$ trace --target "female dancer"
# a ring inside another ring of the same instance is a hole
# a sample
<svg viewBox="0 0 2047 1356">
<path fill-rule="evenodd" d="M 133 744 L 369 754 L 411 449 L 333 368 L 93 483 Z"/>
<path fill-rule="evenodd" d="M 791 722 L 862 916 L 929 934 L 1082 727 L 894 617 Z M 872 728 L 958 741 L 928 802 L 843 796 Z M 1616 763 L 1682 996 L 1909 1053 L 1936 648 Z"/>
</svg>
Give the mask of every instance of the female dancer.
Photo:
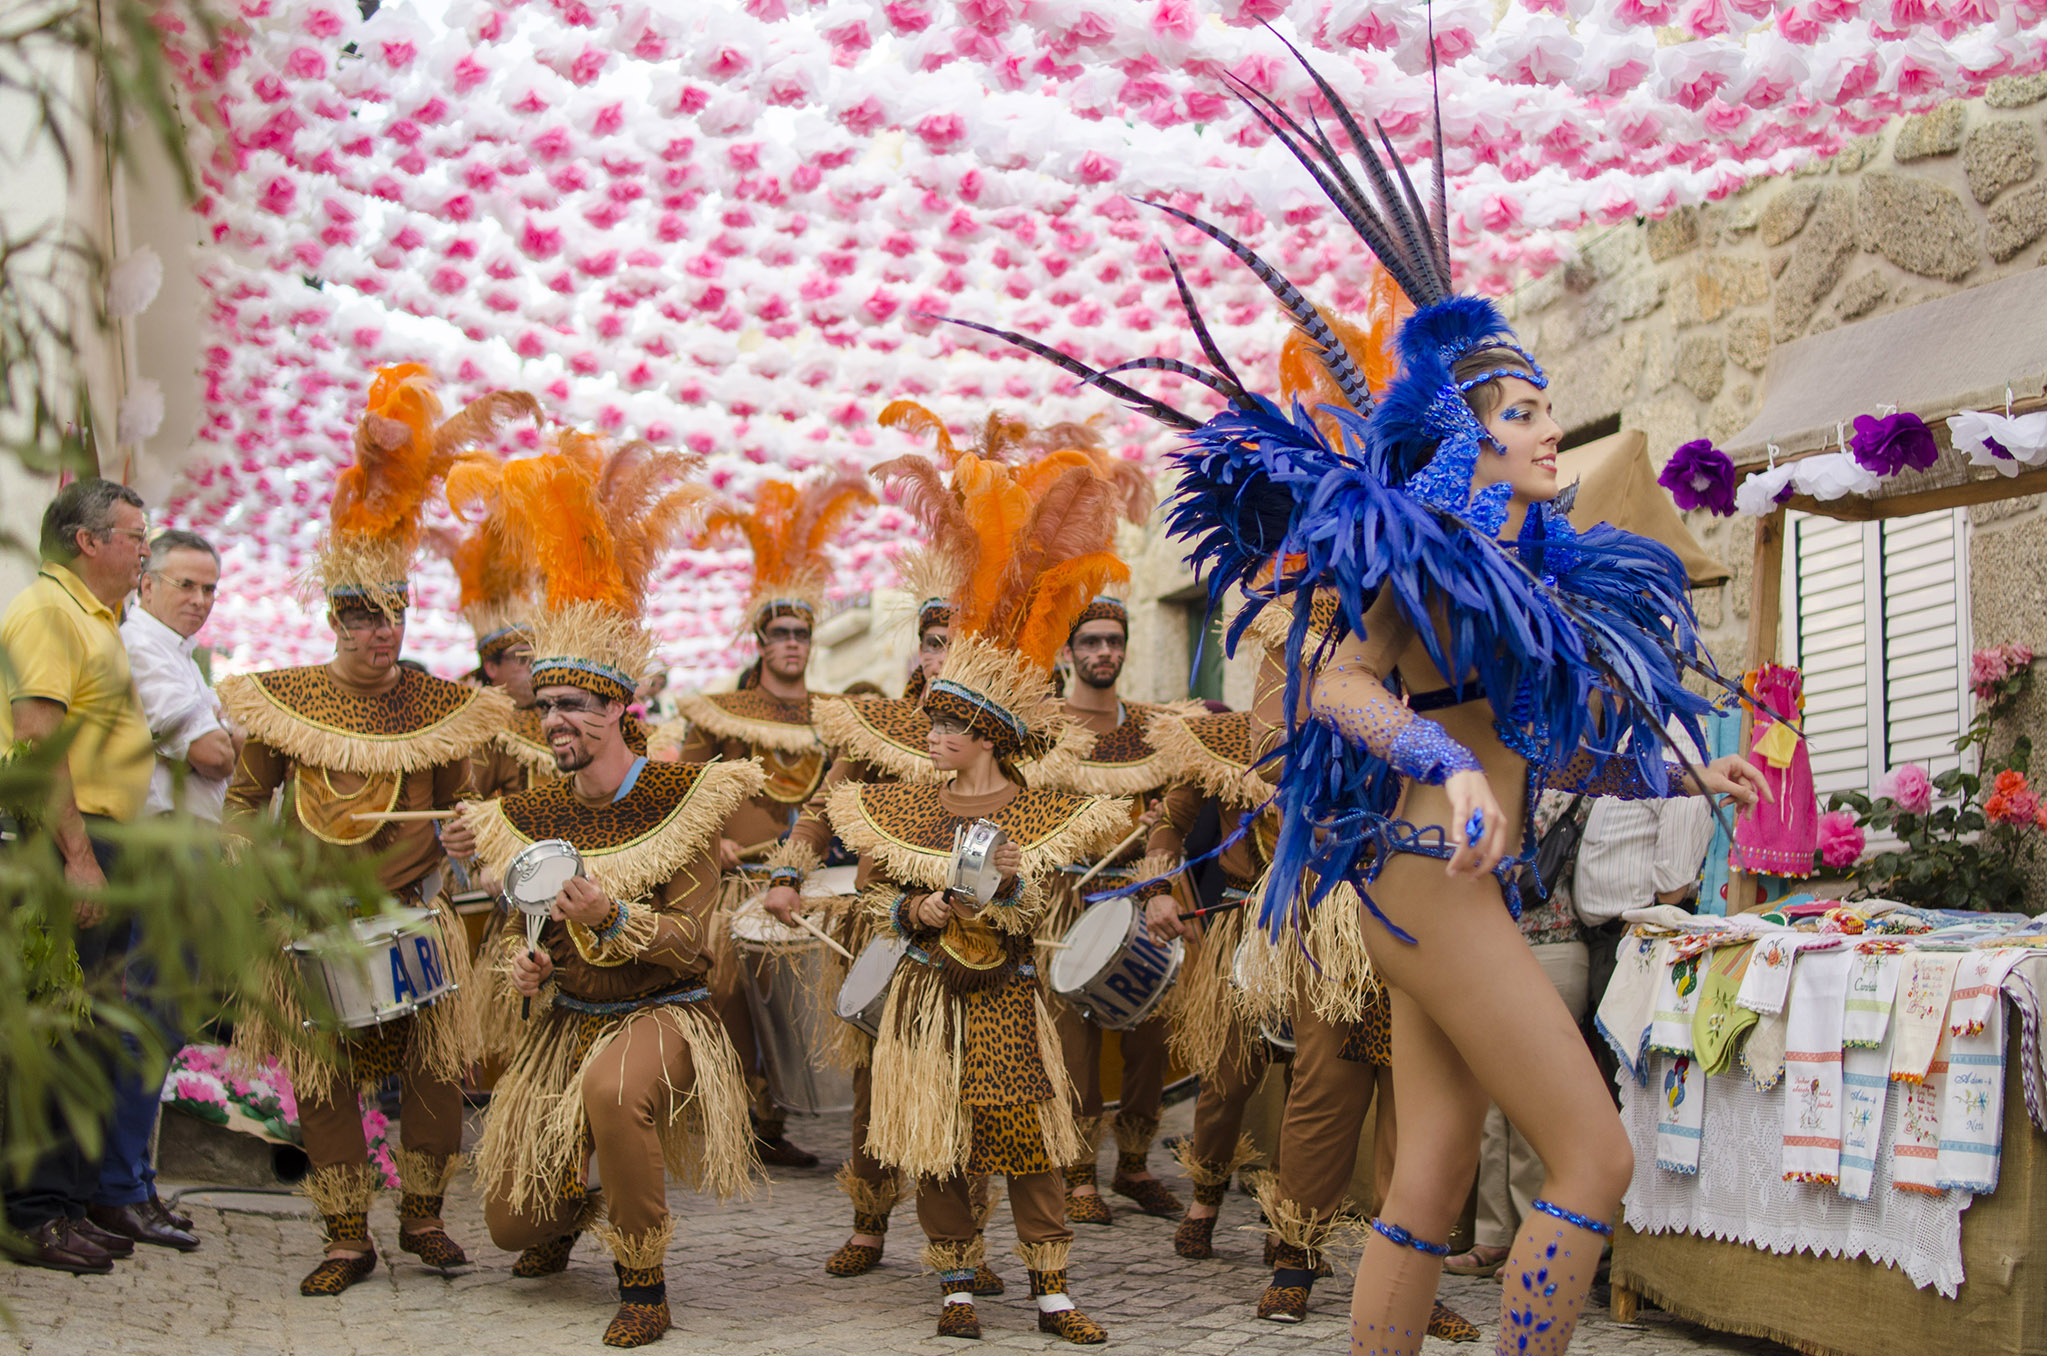
<svg viewBox="0 0 2047 1356">
<path fill-rule="evenodd" d="M 1360 1262 L 1353 1302 L 1353 1352 L 1412 1353 L 1420 1349 L 1452 1222 L 1473 1177 L 1486 1099 L 1497 1101 L 1542 1157 L 1549 1176 L 1504 1271 L 1500 1351 L 1537 1354 L 1565 1349 L 1631 1172 L 1631 1150 L 1582 1039 L 1517 932 L 1518 881 L 1533 852 L 1526 811 L 1541 784 L 1617 796 L 1716 794 L 1752 804 L 1759 786 L 1745 763 L 1730 758 L 1703 769 L 1661 760 L 1664 723 L 1674 718 L 1698 744 L 1707 702 L 1684 688 L 1684 670 L 1711 671 L 1697 644 L 1682 567 L 1668 548 L 1604 525 L 1576 533 L 1556 484 L 1557 427 L 1541 370 L 1488 301 L 1452 295 L 1439 119 L 1432 210 L 1425 210 L 1402 165 L 1383 161 L 1336 91 L 1308 68 L 1370 183 L 1366 190 L 1329 137 L 1243 84 L 1237 93 L 1309 172 L 1417 309 L 1400 329 L 1400 373 L 1375 398 L 1366 354 L 1355 354 L 1300 291 L 1239 241 L 1171 206 L 1159 208 L 1223 244 L 1265 282 L 1314 345 L 1341 404 L 1286 410 L 1242 387 L 1180 284 L 1197 340 L 1215 370 L 1153 357 L 1101 373 L 1023 336 L 993 331 L 1187 433 L 1170 518 L 1217 601 L 1239 589 L 1251 597 L 1231 642 L 1272 602 L 1290 610 L 1288 713 L 1306 693 L 1310 718 L 1290 728 L 1276 800 L 1282 818 L 1261 915 L 1268 929 L 1306 931 L 1300 912 L 1358 889 L 1366 949 L 1392 993 L 1398 1146 L 1392 1186 Z M 1129 368 L 1171 369 L 1227 397 L 1231 407 L 1203 424 L 1112 376 Z M 1336 596 L 1340 623 L 1328 641 L 1309 626 L 1318 591 Z"/>
</svg>

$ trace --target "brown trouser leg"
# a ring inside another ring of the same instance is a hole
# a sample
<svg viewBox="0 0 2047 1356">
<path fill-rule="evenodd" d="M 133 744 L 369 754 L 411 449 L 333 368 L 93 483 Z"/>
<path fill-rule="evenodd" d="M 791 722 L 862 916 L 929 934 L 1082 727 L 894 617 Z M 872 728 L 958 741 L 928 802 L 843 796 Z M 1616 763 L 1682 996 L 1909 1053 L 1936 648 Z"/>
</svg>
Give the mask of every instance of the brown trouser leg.
<svg viewBox="0 0 2047 1356">
<path fill-rule="evenodd" d="M 1008 1176 L 1008 1190 L 1017 1237 L 1020 1243 L 1070 1243 L 1074 1233 L 1066 1226 L 1064 1186 L 1057 1172 Z M 918 1222 L 933 1244 L 966 1246 L 976 1237 L 976 1216 L 967 1175 L 956 1173 L 944 1179 L 926 1177 L 919 1180 L 917 1194 Z"/>
<path fill-rule="evenodd" d="M 1190 1154 L 1197 1160 L 1209 1164 L 1226 1164 L 1234 1160 L 1247 1106 L 1270 1061 L 1270 1049 L 1264 1040 L 1248 1032 L 1225 1040 L 1223 1055 L 1212 1075 L 1201 1079 L 1195 1110 Z"/>
<path fill-rule="evenodd" d="M 583 1196 L 553 1198 L 538 1208 L 524 1213 L 514 1212 L 509 1203 L 512 1183 L 508 1173 L 485 1198 L 485 1219 L 493 1244 L 503 1250 L 516 1252 L 558 1239 L 572 1232 L 588 1198 Z"/>
<path fill-rule="evenodd" d="M 872 1069 L 870 1063 L 858 1066 L 851 1074 L 854 1100 L 851 1122 L 851 1153 L 846 1165 L 851 1175 L 865 1182 L 877 1184 L 892 1179 L 893 1173 L 867 1150 L 867 1141 L 872 1109 Z"/>
<path fill-rule="evenodd" d="M 714 920 L 716 954 L 709 978 L 713 1006 L 738 1055 L 749 1096 L 749 1108 L 762 1138 L 781 1139 L 785 1126 L 785 1114 L 770 1096 L 765 1051 L 758 1042 L 737 949 L 733 945 L 723 915 Z"/>
<path fill-rule="evenodd" d="M 462 1105 L 460 1083 L 437 1078 L 408 1061 L 401 1071 L 400 1142 L 405 1149 L 443 1159 L 461 1151 Z M 356 1091 L 343 1079 L 331 1095 L 301 1098 L 298 1106 L 304 1146 L 311 1168 L 350 1166 L 368 1163 L 368 1145 L 363 1131 L 361 1107 Z"/>
<path fill-rule="evenodd" d="M 1373 1096 L 1374 1067 L 1341 1059 L 1340 1054 L 1348 1034 L 1348 1027 L 1332 1025 L 1315 1015 L 1309 1002 L 1297 1000 L 1293 1023 L 1296 1046 L 1292 1082 L 1282 1122 L 1276 1180 L 1278 1196 L 1311 1210 L 1317 1221 L 1326 1223 L 1336 1213 L 1348 1189 L 1355 1165 L 1359 1133 Z"/>
<path fill-rule="evenodd" d="M 1155 1015 L 1136 1027 L 1119 1033 L 1123 1062 L 1118 1121 L 1157 1121 L 1161 1109 L 1168 1054 L 1169 1022 L 1163 1015 Z"/>
<path fill-rule="evenodd" d="M 609 1223 L 618 1234 L 637 1238 L 663 1226 L 668 1217 L 664 1160 L 658 1127 L 668 1120 L 671 1096 L 684 1097 L 696 1084 L 690 1045 L 654 1019 L 636 1019 L 591 1061 L 581 1077 L 581 1093 L 606 1198 Z"/>
</svg>

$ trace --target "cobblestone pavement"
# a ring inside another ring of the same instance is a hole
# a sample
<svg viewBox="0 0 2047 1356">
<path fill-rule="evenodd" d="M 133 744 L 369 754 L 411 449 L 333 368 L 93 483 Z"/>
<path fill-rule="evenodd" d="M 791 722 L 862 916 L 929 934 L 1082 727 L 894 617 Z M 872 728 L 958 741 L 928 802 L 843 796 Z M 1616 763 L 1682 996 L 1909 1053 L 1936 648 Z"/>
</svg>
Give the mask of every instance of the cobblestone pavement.
<svg viewBox="0 0 2047 1356">
<path fill-rule="evenodd" d="M 337 1299 L 301 1299 L 295 1284 L 318 1254 L 318 1232 L 299 1197 L 185 1188 L 181 1203 L 196 1217 L 205 1246 L 189 1256 L 146 1247 L 109 1276 L 79 1278 L 0 1263 L 0 1298 L 13 1320 L 0 1348 L 51 1356 L 122 1353 L 264 1356 L 280 1352 L 396 1356 L 490 1350 L 529 1356 L 595 1352 L 616 1300 L 608 1256 L 586 1237 L 565 1274 L 543 1280 L 511 1280 L 510 1256 L 489 1245 L 474 1187 L 465 1175 L 450 1195 L 449 1226 L 477 1263 L 464 1274 L 445 1280 L 396 1250 L 395 1192 L 380 1198 L 371 1222 L 382 1259 L 375 1274 Z M 826 1168 L 780 1171 L 753 1201 L 720 1206 L 680 1191 L 670 1193 L 679 1224 L 667 1267 L 676 1327 L 656 1350 L 746 1356 L 809 1354 L 1053 1352 L 1067 1347 L 1037 1332 L 1005 1205 L 989 1223 L 990 1256 L 1010 1285 L 1007 1296 L 979 1303 L 985 1338 L 977 1347 L 933 1336 L 937 1291 L 915 1262 L 921 1242 L 910 1208 L 899 1208 L 884 1263 L 866 1277 L 840 1281 L 823 1275 L 820 1263 L 845 1237 L 849 1213 Z M 1257 1320 L 1251 1312 L 1262 1287 L 1261 1240 L 1249 1198 L 1234 1193 L 1225 1205 L 1215 1260 L 1185 1261 L 1171 1252 L 1172 1223 L 1123 1211 L 1111 1228 L 1082 1227 L 1070 1270 L 1076 1302 L 1109 1329 L 1111 1350 L 1179 1356 L 1343 1351 L 1349 1284 L 1342 1275 L 1319 1286 L 1308 1322 L 1293 1328 Z M 1625 1328 L 1600 1309 L 1589 1312 L 1571 1349 L 1580 1356 L 1785 1352 L 1772 1344 L 1717 1335 L 1652 1312 Z M 1485 1329 L 1488 1344 L 1426 1343 L 1429 1356 L 1489 1352 L 1500 1292 L 1494 1282 L 1446 1276 L 1443 1299 Z M 847 1136 L 843 1116 L 793 1121 L 791 1137 L 831 1158 Z M 1185 1133 L 1192 1108 L 1170 1108 L 1164 1132 Z M 1186 1183 L 1166 1173 L 1183 1200 Z"/>
</svg>

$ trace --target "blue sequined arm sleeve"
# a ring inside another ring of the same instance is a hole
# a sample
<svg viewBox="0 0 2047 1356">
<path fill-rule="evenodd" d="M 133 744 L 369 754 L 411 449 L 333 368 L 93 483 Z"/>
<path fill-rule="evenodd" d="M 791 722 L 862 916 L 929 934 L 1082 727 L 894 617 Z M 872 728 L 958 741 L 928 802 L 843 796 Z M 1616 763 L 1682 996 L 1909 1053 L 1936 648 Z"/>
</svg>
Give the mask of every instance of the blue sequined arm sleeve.
<svg viewBox="0 0 2047 1356">
<path fill-rule="evenodd" d="M 1318 679 L 1313 702 L 1315 713 L 1351 742 L 1385 761 L 1401 777 L 1438 786 L 1459 771 L 1483 771 L 1479 759 L 1435 722 L 1419 716 L 1391 695 L 1377 675 L 1361 665 L 1338 663 Z"/>
<path fill-rule="evenodd" d="M 1645 779 L 1637 761 L 1624 755 L 1603 755 L 1582 747 L 1567 764 L 1553 772 L 1544 782 L 1550 789 L 1618 799 L 1655 799 L 1688 796 L 1687 771 L 1682 764 L 1672 761 L 1662 762 L 1661 780 Z"/>
</svg>

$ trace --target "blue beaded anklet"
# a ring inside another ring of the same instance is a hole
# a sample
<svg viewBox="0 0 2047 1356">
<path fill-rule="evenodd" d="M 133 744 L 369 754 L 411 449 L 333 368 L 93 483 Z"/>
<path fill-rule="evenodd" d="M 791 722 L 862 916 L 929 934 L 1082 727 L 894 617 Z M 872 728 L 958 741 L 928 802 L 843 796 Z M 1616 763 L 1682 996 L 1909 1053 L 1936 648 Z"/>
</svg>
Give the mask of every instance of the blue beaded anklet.
<svg viewBox="0 0 2047 1356">
<path fill-rule="evenodd" d="M 1611 1237 L 1613 1225 L 1598 1221 L 1590 1217 L 1570 1210 L 1545 1200 L 1537 1199 L 1531 1201 L 1532 1208 L 1603 1237 Z"/>
<path fill-rule="evenodd" d="M 1371 1227 L 1383 1237 L 1397 1245 L 1408 1247 L 1433 1257 L 1446 1257 L 1450 1251 L 1448 1244 L 1435 1244 L 1417 1238 L 1402 1227 L 1375 1218 L 1371 1220 Z"/>
</svg>

